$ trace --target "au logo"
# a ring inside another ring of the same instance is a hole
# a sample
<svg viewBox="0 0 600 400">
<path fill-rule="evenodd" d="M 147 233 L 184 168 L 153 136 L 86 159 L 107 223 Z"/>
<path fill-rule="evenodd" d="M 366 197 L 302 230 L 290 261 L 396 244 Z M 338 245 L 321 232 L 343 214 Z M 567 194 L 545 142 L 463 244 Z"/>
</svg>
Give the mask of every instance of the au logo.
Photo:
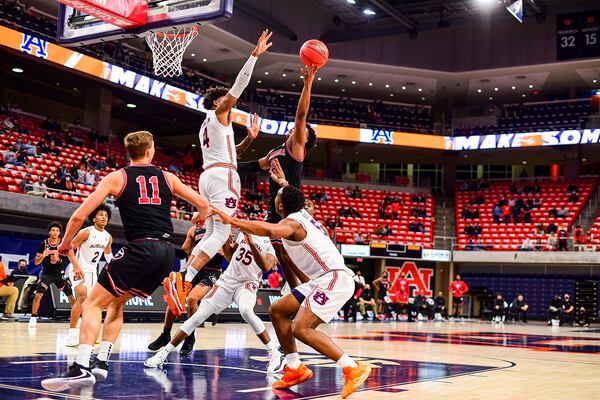
<svg viewBox="0 0 600 400">
<path fill-rule="evenodd" d="M 385 144 L 389 145 L 393 144 L 393 131 L 374 129 L 360 128 L 360 141 L 364 143 Z"/>
<path fill-rule="evenodd" d="M 47 48 L 48 42 L 31 35 L 23 34 L 23 38 L 20 47 L 21 51 L 40 58 L 46 59 L 48 55 Z"/>
</svg>

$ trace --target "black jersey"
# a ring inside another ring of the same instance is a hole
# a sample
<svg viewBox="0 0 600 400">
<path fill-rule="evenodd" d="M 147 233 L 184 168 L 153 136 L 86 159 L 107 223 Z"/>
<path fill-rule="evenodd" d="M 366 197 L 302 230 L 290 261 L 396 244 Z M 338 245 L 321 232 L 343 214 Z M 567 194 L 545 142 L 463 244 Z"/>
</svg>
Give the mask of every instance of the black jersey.
<svg viewBox="0 0 600 400">
<path fill-rule="evenodd" d="M 214 257 L 210 259 L 206 265 L 200 270 L 210 274 L 220 273 L 222 268 L 222 263 L 224 258 L 221 254 L 217 253 Z M 193 238 L 193 247 L 195 247 L 202 239 L 206 233 L 206 229 L 202 227 L 196 227 Z"/>
<path fill-rule="evenodd" d="M 170 213 L 172 197 L 172 190 L 164 172 L 154 166 L 145 164 L 146 165 L 133 165 L 120 169 L 124 175 L 124 186 L 116 199 L 116 204 L 119 209 L 127 241 L 144 238 L 152 238 L 165 240 L 173 242 L 173 228 Z"/>
<path fill-rule="evenodd" d="M 69 262 L 68 257 L 59 255 L 58 251 L 58 247 L 61 242 L 60 240 L 55 244 L 51 244 L 49 238 L 40 243 L 37 252 L 42 255 L 45 249 L 50 250 L 50 254 L 43 259 L 42 264 L 42 271 L 44 275 L 62 276 Z"/>
<path fill-rule="evenodd" d="M 391 285 L 390 284 L 389 280 L 385 279 L 386 280 L 382 279 L 380 282 L 379 286 L 379 290 L 378 295 L 379 299 L 383 299 L 388 293 L 388 291 Z"/>
<path fill-rule="evenodd" d="M 290 185 L 300 189 L 303 170 L 303 160 L 296 159 L 290 150 L 288 140 L 271 151 L 268 156 L 268 160 L 271 168 L 275 159 L 278 160 L 285 175 L 285 178 Z M 275 198 L 280 187 L 273 179 L 269 178 L 269 198 L 267 222 L 274 223 L 278 223 L 281 219 L 275 208 Z"/>
</svg>

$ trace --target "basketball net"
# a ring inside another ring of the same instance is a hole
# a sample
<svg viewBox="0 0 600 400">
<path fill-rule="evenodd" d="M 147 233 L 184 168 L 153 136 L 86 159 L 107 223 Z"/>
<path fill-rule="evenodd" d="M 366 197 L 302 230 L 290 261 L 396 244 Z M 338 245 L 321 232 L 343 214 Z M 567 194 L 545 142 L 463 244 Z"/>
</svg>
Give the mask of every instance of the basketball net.
<svg viewBox="0 0 600 400">
<path fill-rule="evenodd" d="M 182 66 L 183 56 L 187 48 L 198 34 L 198 27 L 194 25 L 186 28 L 175 28 L 161 32 L 150 32 L 145 38 L 153 54 L 153 67 L 155 75 L 165 77 L 172 77 L 182 75 Z"/>
</svg>

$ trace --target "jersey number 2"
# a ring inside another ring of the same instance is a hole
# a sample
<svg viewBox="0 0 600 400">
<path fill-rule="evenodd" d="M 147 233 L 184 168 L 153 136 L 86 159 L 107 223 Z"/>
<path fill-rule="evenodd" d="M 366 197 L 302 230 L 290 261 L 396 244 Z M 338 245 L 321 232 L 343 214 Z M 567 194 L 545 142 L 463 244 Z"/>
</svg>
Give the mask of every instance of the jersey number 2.
<svg viewBox="0 0 600 400">
<path fill-rule="evenodd" d="M 148 193 L 145 176 L 139 176 L 135 179 L 139 186 L 140 194 L 138 201 L 139 204 L 144 205 L 152 204 L 153 205 L 161 205 L 160 192 L 159 194 L 158 176 L 153 176 L 148 179 L 152 187 L 152 198 L 148 198 Z"/>
</svg>

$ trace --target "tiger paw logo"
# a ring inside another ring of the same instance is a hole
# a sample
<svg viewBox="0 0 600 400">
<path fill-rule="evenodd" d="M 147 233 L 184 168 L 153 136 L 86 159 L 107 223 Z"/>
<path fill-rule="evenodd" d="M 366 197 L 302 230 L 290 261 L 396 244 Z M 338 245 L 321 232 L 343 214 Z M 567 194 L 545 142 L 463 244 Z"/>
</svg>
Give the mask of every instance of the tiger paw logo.
<svg viewBox="0 0 600 400">
<path fill-rule="evenodd" d="M 229 198 L 228 197 L 225 201 L 225 205 L 227 208 L 234 209 L 237 207 L 237 199 L 233 197 Z"/>
</svg>

